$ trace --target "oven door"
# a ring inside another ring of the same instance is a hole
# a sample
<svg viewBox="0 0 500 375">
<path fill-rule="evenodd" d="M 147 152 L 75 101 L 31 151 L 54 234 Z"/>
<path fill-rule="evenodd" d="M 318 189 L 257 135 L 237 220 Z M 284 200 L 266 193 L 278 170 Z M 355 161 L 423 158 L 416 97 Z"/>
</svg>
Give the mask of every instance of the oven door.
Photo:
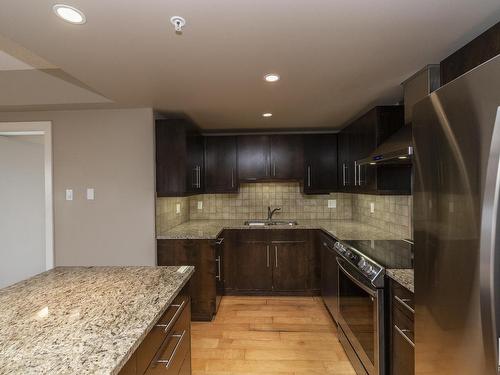
<svg viewBox="0 0 500 375">
<path fill-rule="evenodd" d="M 352 362 L 358 360 L 369 375 L 384 375 L 384 370 L 383 361 L 381 356 L 380 345 L 383 341 L 382 313 L 383 301 L 383 290 L 377 289 L 372 286 L 351 266 L 341 258 L 337 256 L 337 261 L 339 269 L 339 297 L 338 301 L 339 317 L 339 325 L 352 347 L 345 350 L 348 352 L 354 350 L 357 358 L 350 358 Z"/>
</svg>

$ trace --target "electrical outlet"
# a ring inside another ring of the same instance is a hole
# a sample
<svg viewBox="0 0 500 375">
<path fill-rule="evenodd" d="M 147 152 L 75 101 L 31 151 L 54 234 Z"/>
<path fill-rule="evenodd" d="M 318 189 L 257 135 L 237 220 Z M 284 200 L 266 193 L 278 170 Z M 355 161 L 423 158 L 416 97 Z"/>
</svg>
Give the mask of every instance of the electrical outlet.
<svg viewBox="0 0 500 375">
<path fill-rule="evenodd" d="M 371 202 L 370 205 L 370 213 L 374 213 L 375 211 L 375 206 L 374 202 Z"/>
<path fill-rule="evenodd" d="M 93 188 L 87 188 L 87 190 L 86 194 L 87 200 L 95 200 L 95 189 Z"/>
<path fill-rule="evenodd" d="M 337 204 L 336 199 L 330 199 L 332 200 L 328 200 L 328 208 L 336 208 L 337 206 Z"/>
<path fill-rule="evenodd" d="M 198 210 L 202 210 L 203 208 L 203 201 L 198 201 L 197 204 L 197 208 Z"/>
<path fill-rule="evenodd" d="M 67 201 L 72 201 L 73 199 L 73 190 L 71 189 L 66 189 L 65 193 L 65 197 Z"/>
<path fill-rule="evenodd" d="M 181 205 L 182 204 L 178 203 L 176 205 L 176 214 L 180 214 L 181 210 Z"/>
</svg>

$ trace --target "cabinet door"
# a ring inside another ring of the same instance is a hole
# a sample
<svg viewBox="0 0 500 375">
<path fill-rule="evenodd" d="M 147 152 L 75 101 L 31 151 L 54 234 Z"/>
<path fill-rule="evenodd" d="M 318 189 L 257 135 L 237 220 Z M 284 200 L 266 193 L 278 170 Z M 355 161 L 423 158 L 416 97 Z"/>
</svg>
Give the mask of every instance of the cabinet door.
<svg viewBox="0 0 500 375">
<path fill-rule="evenodd" d="M 267 230 L 238 230 L 235 234 L 232 250 L 233 254 L 231 258 L 233 271 L 232 276 L 233 280 L 232 282 L 236 290 L 241 291 L 272 291 L 272 278 L 271 249 L 267 239 Z"/>
<path fill-rule="evenodd" d="M 337 178 L 337 134 L 322 134 L 320 135 L 312 135 L 304 137 L 304 159 L 305 163 L 304 186 L 304 192 L 310 194 L 318 194 L 336 191 L 338 187 Z"/>
<path fill-rule="evenodd" d="M 346 128 L 339 133 L 338 138 L 338 180 L 339 190 L 348 192 L 353 184 L 353 168 L 350 163 L 350 138 L 349 129 Z"/>
<path fill-rule="evenodd" d="M 195 194 L 203 192 L 204 186 L 204 165 L 203 161 L 204 157 L 204 141 L 202 136 L 196 132 L 191 131 L 187 133 L 186 145 L 187 149 L 187 155 L 186 166 L 187 170 L 186 175 L 186 192 Z"/>
<path fill-rule="evenodd" d="M 223 193 L 238 192 L 237 160 L 237 151 L 236 138 L 231 136 L 222 136 L 218 137 L 205 137 L 205 193 Z"/>
<path fill-rule="evenodd" d="M 294 179 L 299 180 L 303 178 L 303 146 L 302 137 L 297 135 L 275 135 L 271 137 L 271 158 L 270 173 L 272 179 Z"/>
<path fill-rule="evenodd" d="M 236 286 L 239 291 L 268 291 L 272 290 L 272 275 L 271 252 L 270 245 L 265 242 L 259 242 L 243 241 L 239 243 L 238 250 L 238 257 L 236 279 Z"/>
<path fill-rule="evenodd" d="M 270 177 L 269 170 L 269 151 L 270 153 L 269 137 L 264 135 L 250 136 L 238 136 L 238 171 L 240 180 L 252 181 L 260 179 L 266 179 Z"/>
<path fill-rule="evenodd" d="M 271 243 L 272 251 L 273 275 L 273 291 L 304 291 L 308 289 L 309 262 L 308 261 L 308 247 L 306 241 L 283 241 L 281 242 L 275 242 Z"/>
<path fill-rule="evenodd" d="M 157 196 L 161 197 L 170 196 L 180 196 L 185 194 L 186 190 L 186 161 L 187 157 L 186 152 L 186 125 L 184 121 L 180 120 L 157 120 L 155 137 L 156 145 L 156 186 Z"/>
</svg>

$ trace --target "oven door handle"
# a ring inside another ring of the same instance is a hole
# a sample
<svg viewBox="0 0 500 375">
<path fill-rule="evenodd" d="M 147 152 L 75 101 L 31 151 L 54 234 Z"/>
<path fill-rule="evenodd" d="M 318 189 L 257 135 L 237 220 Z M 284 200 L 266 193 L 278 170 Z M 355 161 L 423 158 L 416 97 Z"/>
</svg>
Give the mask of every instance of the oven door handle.
<svg viewBox="0 0 500 375">
<path fill-rule="evenodd" d="M 362 289 L 371 296 L 375 298 L 377 298 L 377 292 L 373 290 L 359 281 L 355 278 L 344 268 L 340 262 L 338 256 L 336 259 L 340 270 L 354 283 L 359 287 Z"/>
</svg>

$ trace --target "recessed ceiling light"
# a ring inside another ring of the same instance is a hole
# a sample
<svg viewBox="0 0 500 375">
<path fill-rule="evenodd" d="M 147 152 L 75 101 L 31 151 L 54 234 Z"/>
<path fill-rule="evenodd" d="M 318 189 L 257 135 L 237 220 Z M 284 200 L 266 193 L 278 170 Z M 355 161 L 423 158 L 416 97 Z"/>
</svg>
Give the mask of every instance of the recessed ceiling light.
<svg viewBox="0 0 500 375">
<path fill-rule="evenodd" d="M 53 6 L 53 10 L 57 16 L 66 21 L 73 24 L 83 24 L 86 22 L 86 18 L 82 11 L 74 7 L 68 5 L 62 4 L 56 4 Z"/>
<path fill-rule="evenodd" d="M 397 158 L 404 160 L 402 159 L 407 159 L 407 157 L 405 156 L 400 156 Z"/>
<path fill-rule="evenodd" d="M 273 116 L 272 113 L 264 113 L 263 112 L 262 117 L 268 118 Z"/>
<path fill-rule="evenodd" d="M 277 74 L 273 73 L 269 73 L 264 76 L 265 81 L 270 82 L 277 82 L 280 78 L 281 77 Z"/>
</svg>

